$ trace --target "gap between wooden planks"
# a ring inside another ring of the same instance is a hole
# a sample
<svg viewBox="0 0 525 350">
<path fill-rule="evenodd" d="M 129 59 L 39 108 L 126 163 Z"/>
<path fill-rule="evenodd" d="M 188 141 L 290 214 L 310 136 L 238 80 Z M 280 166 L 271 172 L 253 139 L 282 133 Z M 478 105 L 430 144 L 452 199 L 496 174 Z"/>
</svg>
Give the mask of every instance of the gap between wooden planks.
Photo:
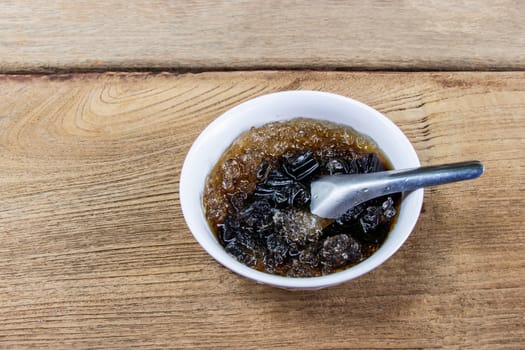
<svg viewBox="0 0 525 350">
<path fill-rule="evenodd" d="M 525 274 L 524 193 L 525 73 L 344 73 L 300 72 L 233 72 L 192 74 L 95 74 L 48 76 L 0 76 L 0 332 L 0 348 L 166 348 L 276 348 L 333 349 L 412 348 L 519 349 L 525 340 Z M 308 89 L 330 91 L 362 100 L 389 116 L 411 139 L 424 165 L 478 158 L 486 165 L 486 174 L 479 180 L 427 190 L 419 224 L 403 248 L 382 267 L 353 282 L 317 292 L 290 292 L 258 285 L 230 273 L 206 255 L 187 230 L 179 208 L 178 179 L 185 154 L 200 131 L 222 112 L 238 103 L 261 94 L 288 89 Z"/>
</svg>

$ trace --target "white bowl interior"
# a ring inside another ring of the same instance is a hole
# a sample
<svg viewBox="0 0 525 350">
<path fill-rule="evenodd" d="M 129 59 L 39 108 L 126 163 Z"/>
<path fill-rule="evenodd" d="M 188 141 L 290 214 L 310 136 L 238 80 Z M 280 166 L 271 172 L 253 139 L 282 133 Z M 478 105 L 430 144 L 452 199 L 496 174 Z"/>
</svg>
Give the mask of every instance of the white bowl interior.
<svg viewBox="0 0 525 350">
<path fill-rule="evenodd" d="M 364 104 L 349 98 L 329 93 L 312 91 L 288 91 L 261 96 L 243 103 L 229 110 L 211 123 L 199 136 L 190 149 L 183 165 L 180 182 L 180 200 L 185 219 L 192 233 L 201 246 L 220 263 L 241 275 L 263 283 L 286 288 L 316 289 L 341 283 L 359 276 L 371 270 L 381 264 L 397 251 L 410 234 L 418 219 L 423 199 L 423 189 L 404 194 L 396 224 L 383 244 L 372 256 L 360 263 L 343 271 L 321 277 L 305 278 L 292 278 L 273 275 L 255 270 L 244 265 L 228 254 L 219 243 L 207 223 L 202 206 L 202 195 L 206 178 L 220 156 L 243 131 L 274 121 L 280 121 L 300 117 L 320 119 L 348 125 L 373 139 L 389 159 L 395 169 L 416 167 L 420 165 L 416 152 L 406 137 L 397 126 L 379 112 Z"/>
</svg>

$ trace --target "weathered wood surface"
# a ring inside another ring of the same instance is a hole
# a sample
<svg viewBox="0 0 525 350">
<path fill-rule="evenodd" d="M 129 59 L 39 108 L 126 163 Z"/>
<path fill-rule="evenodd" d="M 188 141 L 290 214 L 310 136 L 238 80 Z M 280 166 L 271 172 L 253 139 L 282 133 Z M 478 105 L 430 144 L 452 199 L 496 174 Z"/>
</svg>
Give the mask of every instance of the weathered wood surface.
<svg viewBox="0 0 525 350">
<path fill-rule="evenodd" d="M 162 0 L 142 1 L 111 0 L 107 1 L 48 1 L 19 0 L 0 3 L 0 72 L 46 72 L 80 70 L 183 69 L 199 70 L 273 68 L 357 69 L 462 70 L 525 70 L 525 2 L 518 0 L 477 1 L 429 1 L 419 0 L 397 1 L 219 1 L 215 0 L 171 1 Z"/>
<path fill-rule="evenodd" d="M 525 73 L 373 73 L 235 72 L 175 75 L 120 74 L 45 76 L 0 76 L 0 349 L 42 348 L 140 349 L 167 348 L 253 349 L 381 349 L 385 348 L 522 349 L 525 342 L 525 265 L 524 198 Z M 200 131 L 221 112 L 244 100 L 265 93 L 289 89 L 319 89 L 358 98 L 385 113 L 401 127 L 413 143 L 424 165 L 479 158 L 486 166 L 486 175 L 475 181 L 448 185 L 426 191 L 424 209 L 417 227 L 403 248 L 383 266 L 363 277 L 340 286 L 315 292 L 290 292 L 260 285 L 234 275 L 210 258 L 193 239 L 184 222 L 179 205 L 178 184 L 183 157 Z"/>
</svg>

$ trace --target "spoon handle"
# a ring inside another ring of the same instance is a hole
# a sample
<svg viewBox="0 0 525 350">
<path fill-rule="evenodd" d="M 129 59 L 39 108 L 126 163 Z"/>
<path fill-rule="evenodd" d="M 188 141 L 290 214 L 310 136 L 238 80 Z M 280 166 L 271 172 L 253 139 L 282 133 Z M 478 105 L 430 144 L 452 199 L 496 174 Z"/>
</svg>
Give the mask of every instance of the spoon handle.
<svg viewBox="0 0 525 350">
<path fill-rule="evenodd" d="M 415 190 L 421 188 L 477 178 L 483 173 L 484 167 L 478 160 L 457 163 L 400 170 L 395 170 L 365 174 L 333 176 L 328 176 L 312 182 L 311 188 L 312 192 L 311 211 L 318 216 L 328 218 L 337 218 L 349 209 L 368 200 L 388 194 Z"/>
<path fill-rule="evenodd" d="M 468 161 L 466 162 L 455 163 L 449 164 L 423 167 L 405 170 L 395 170 L 379 173 L 377 174 L 384 174 L 385 185 L 390 185 L 391 189 L 382 194 L 387 194 L 418 189 L 425 187 L 433 186 L 477 178 L 482 175 L 484 168 L 481 162 L 477 161 Z"/>
</svg>

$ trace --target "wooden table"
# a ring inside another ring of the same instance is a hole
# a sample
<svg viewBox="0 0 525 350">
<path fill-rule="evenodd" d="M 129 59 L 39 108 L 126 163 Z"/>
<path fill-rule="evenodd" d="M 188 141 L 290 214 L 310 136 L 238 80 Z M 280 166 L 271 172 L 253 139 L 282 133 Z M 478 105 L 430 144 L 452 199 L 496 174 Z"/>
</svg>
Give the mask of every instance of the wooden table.
<svg viewBox="0 0 525 350">
<path fill-rule="evenodd" d="M 188 4 L 154 1 L 141 4 L 115 0 L 101 4 L 52 1 L 41 6 L 25 1 L 0 5 L 0 129 L 0 348 L 129 349 L 183 348 L 236 349 L 523 349 L 525 345 L 525 170 L 525 47 L 524 4 L 520 1 L 432 3 L 413 1 L 391 3 L 229 2 L 197 1 Z M 256 284 L 221 267 L 196 242 L 184 223 L 179 204 L 179 175 L 186 152 L 202 129 L 222 112 L 243 101 L 265 93 L 294 89 L 310 89 L 334 92 L 361 100 L 386 114 L 408 135 L 424 165 L 479 158 L 487 169 L 480 180 L 426 189 L 424 207 L 415 230 L 400 251 L 381 267 L 356 280 L 325 290 L 291 292 Z"/>
</svg>

